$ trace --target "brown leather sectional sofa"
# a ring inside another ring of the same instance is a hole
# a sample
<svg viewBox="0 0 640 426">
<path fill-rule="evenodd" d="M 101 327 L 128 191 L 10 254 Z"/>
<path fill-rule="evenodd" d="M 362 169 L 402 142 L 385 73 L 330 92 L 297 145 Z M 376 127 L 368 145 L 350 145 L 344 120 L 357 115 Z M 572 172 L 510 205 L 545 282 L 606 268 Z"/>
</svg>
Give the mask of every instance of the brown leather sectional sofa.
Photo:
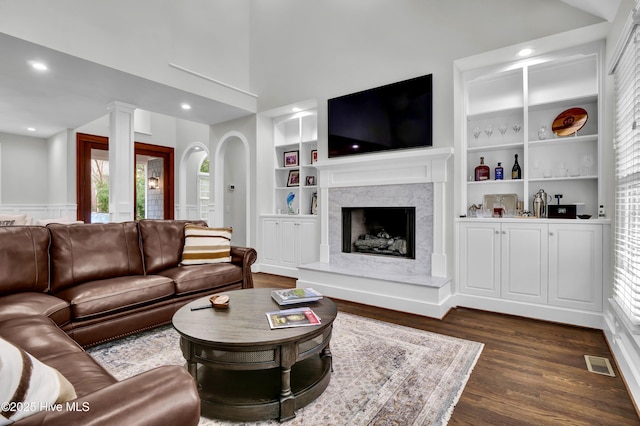
<svg viewBox="0 0 640 426">
<path fill-rule="evenodd" d="M 43 411 L 21 420 L 15 424 L 182 424 L 197 424 L 200 411 L 199 397 L 191 376 L 181 367 L 165 366 L 119 382 L 94 361 L 82 348 L 117 338 L 170 322 L 177 309 L 195 298 L 232 289 L 253 287 L 251 268 L 257 255 L 253 248 L 231 247 L 232 263 L 180 266 L 186 221 L 143 220 L 138 222 L 81 225 L 13 226 L 0 228 L 0 337 L 23 349 L 41 361 L 59 370 L 75 388 L 79 403 L 88 402 L 89 411 Z"/>
</svg>

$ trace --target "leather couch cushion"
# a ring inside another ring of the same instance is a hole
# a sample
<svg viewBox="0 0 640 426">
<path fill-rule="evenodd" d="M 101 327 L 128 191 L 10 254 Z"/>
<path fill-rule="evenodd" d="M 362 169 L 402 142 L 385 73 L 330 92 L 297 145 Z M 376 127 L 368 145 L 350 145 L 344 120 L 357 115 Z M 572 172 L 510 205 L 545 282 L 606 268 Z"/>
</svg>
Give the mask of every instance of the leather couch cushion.
<svg viewBox="0 0 640 426">
<path fill-rule="evenodd" d="M 30 226 L 17 226 L 13 227 L 0 227 L 0 295 L 22 292 L 47 292 L 49 283 L 49 260 L 48 253 L 50 238 L 48 230 L 44 227 Z"/>
<path fill-rule="evenodd" d="M 41 315 L 34 315 L 15 318 L 0 322 L 0 336 L 29 353 L 44 363 L 58 370 L 73 386 L 78 396 L 82 396 L 116 383 L 118 381 L 98 364 L 75 342 L 60 329 L 49 319 Z"/>
<path fill-rule="evenodd" d="M 73 319 L 86 319 L 136 307 L 174 296 L 174 283 L 166 277 L 155 275 L 141 276 L 126 276 L 89 282 L 71 287 L 59 292 L 57 296 L 69 302 L 71 306 L 71 311 Z"/>
<path fill-rule="evenodd" d="M 169 221 L 161 220 L 141 220 L 139 223 L 140 235 L 143 250 L 145 270 L 147 274 L 153 274 L 166 269 L 175 267 L 181 262 L 184 243 L 185 239 L 184 228 L 187 223 L 192 223 L 197 225 L 206 226 L 206 222 L 202 221 L 187 221 L 173 220 Z"/>
<path fill-rule="evenodd" d="M 51 279 L 51 291 L 55 294 L 64 289 L 80 283 L 130 275 L 144 275 L 137 225 L 134 221 L 121 223 L 73 225 L 67 224 L 50 224 L 46 226 L 51 232 L 51 260 L 52 264 Z"/>
<path fill-rule="evenodd" d="M 175 291 L 176 295 L 181 295 L 198 292 L 206 290 L 215 291 L 217 287 L 222 287 L 236 283 L 241 283 L 243 278 L 242 269 L 239 265 L 228 263 L 180 266 L 160 272 L 161 275 L 171 278 L 175 283 Z"/>
<path fill-rule="evenodd" d="M 44 293 L 26 292 L 0 296 L 0 322 L 15 317 L 29 315 L 43 315 L 47 316 L 59 326 L 66 324 L 71 321 L 71 316 L 69 303 L 65 300 Z"/>
</svg>

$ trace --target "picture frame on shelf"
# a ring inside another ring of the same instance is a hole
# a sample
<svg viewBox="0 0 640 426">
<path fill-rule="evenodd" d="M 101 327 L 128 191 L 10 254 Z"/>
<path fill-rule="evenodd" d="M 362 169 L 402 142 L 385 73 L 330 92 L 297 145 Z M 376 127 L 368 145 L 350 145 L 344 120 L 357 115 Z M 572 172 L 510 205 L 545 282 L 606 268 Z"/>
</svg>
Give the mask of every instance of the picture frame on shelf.
<svg viewBox="0 0 640 426">
<path fill-rule="evenodd" d="M 314 186 L 315 184 L 315 176 L 306 176 L 305 185 L 308 186 Z"/>
<path fill-rule="evenodd" d="M 288 151 L 284 152 L 284 162 L 283 160 L 284 167 L 292 167 L 299 166 L 299 150 L 295 150 L 293 151 Z"/>
<path fill-rule="evenodd" d="M 300 174 L 299 170 L 290 170 L 288 176 L 287 183 L 287 187 L 292 187 L 301 185 L 300 184 L 300 179 L 299 181 Z"/>
<path fill-rule="evenodd" d="M 313 149 L 315 150 L 311 150 L 311 164 L 315 164 L 318 160 L 318 154 L 317 150 Z"/>
<path fill-rule="evenodd" d="M 312 196 L 311 207 L 311 214 L 316 215 L 317 215 L 318 211 L 317 192 L 314 192 Z"/>
</svg>

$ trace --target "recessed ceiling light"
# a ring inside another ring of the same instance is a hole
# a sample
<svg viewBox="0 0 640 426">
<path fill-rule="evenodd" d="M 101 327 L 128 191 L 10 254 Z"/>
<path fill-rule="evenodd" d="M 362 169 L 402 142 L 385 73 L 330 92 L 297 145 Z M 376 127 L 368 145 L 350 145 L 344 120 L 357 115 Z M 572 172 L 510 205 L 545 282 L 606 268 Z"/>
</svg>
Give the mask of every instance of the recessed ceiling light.
<svg viewBox="0 0 640 426">
<path fill-rule="evenodd" d="M 36 128 L 32 127 L 27 127 L 27 130 L 31 132 L 35 132 L 36 130 Z"/>
<path fill-rule="evenodd" d="M 191 105 L 186 103 L 182 103 L 181 106 L 182 109 L 185 110 L 189 110 L 191 109 Z"/>
<path fill-rule="evenodd" d="M 31 61 L 30 64 L 32 67 L 33 68 L 40 71 L 44 71 L 48 70 L 48 69 L 47 65 L 41 62 L 35 61 Z"/>
<path fill-rule="evenodd" d="M 524 48 L 517 52 L 517 55 L 521 57 L 525 57 L 531 55 L 534 51 L 534 49 L 530 48 Z"/>
<path fill-rule="evenodd" d="M 298 112 L 302 111 L 302 109 L 298 107 L 292 107 L 292 112 Z"/>
</svg>

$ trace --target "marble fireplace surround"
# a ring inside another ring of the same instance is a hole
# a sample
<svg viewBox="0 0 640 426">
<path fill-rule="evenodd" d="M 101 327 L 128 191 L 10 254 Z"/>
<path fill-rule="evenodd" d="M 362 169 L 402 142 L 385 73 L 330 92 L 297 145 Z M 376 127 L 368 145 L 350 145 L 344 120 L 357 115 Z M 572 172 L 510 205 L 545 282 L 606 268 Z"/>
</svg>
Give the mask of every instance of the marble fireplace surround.
<svg viewBox="0 0 640 426">
<path fill-rule="evenodd" d="M 444 239 L 445 231 L 445 184 L 447 177 L 447 162 L 453 153 L 453 148 L 429 148 L 331 159 L 316 163 L 319 174 L 320 261 L 299 267 L 297 287 L 312 287 L 328 296 L 376 306 L 440 318 L 444 316 L 450 307 L 448 301 L 451 295 L 451 282 L 446 273 L 447 263 Z M 341 207 L 382 207 L 400 206 L 416 207 L 416 259 L 406 259 L 341 252 Z"/>
</svg>

